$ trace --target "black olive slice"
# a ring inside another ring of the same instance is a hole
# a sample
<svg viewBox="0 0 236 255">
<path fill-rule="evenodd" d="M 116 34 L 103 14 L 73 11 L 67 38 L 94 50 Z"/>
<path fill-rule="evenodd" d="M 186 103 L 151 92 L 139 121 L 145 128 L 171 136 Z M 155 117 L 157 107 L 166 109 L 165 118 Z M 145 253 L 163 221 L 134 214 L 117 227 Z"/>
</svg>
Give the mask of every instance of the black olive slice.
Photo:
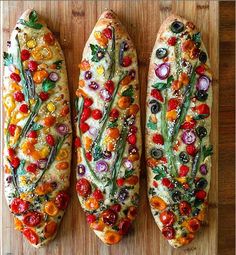
<svg viewBox="0 0 236 255">
<path fill-rule="evenodd" d="M 199 55 L 199 59 L 202 63 L 206 63 L 207 59 L 207 56 L 205 52 L 201 51 Z"/>
<path fill-rule="evenodd" d="M 202 90 L 198 90 L 200 91 L 196 91 L 195 95 L 197 100 L 202 102 L 207 100 L 208 96 L 207 92 Z"/>
<path fill-rule="evenodd" d="M 152 157 L 158 160 L 159 159 L 163 157 L 163 151 L 161 149 L 153 148 L 151 149 L 151 153 L 150 153 Z"/>
<path fill-rule="evenodd" d="M 185 164 L 189 162 L 190 158 L 188 154 L 186 152 L 182 151 L 181 153 L 180 151 L 179 158 L 180 162 Z"/>
<path fill-rule="evenodd" d="M 158 59 L 162 59 L 168 55 L 168 53 L 167 49 L 163 48 L 160 48 L 156 50 L 156 56 Z"/>
<path fill-rule="evenodd" d="M 171 25 L 171 27 L 170 28 L 173 33 L 179 33 L 183 31 L 184 29 L 184 24 L 183 23 L 178 21 L 174 21 Z"/>
<path fill-rule="evenodd" d="M 178 202 L 181 201 L 181 192 L 177 190 L 172 193 L 172 198 L 174 202 Z"/>
<path fill-rule="evenodd" d="M 196 133 L 197 135 L 200 139 L 204 138 L 207 134 L 207 132 L 206 128 L 202 126 L 198 126 L 196 129 Z"/>
<path fill-rule="evenodd" d="M 200 178 L 196 183 L 195 185 L 197 189 L 205 189 L 207 187 L 208 183 L 206 179 L 202 178 Z"/>
</svg>

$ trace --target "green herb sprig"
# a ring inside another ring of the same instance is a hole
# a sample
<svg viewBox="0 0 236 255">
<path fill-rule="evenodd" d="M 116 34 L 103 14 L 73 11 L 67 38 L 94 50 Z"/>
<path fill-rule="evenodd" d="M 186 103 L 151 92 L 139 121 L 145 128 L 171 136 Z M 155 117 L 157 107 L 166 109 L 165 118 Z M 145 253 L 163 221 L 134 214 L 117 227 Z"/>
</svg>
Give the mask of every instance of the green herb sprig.
<svg viewBox="0 0 236 255">
<path fill-rule="evenodd" d="M 36 21 L 38 21 L 38 16 L 36 11 L 34 10 L 30 12 L 29 17 L 29 21 L 23 20 L 25 19 L 20 19 L 19 22 L 21 24 L 27 26 L 31 28 L 38 29 L 40 29 L 44 26 Z"/>
</svg>

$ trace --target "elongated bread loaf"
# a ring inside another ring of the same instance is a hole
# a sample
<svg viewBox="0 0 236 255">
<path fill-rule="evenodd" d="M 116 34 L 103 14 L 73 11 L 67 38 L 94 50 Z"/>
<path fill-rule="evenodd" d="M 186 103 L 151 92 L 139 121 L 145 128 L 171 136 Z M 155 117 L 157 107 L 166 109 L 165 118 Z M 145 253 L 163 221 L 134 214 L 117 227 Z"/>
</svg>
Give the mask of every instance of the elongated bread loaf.
<svg viewBox="0 0 236 255">
<path fill-rule="evenodd" d="M 71 128 L 68 83 L 64 57 L 59 44 L 49 29 L 34 10 L 27 10 L 19 19 L 9 41 L 8 53 L 4 53 L 5 76 L 4 83 L 5 132 L 4 168 L 5 174 L 5 194 L 10 211 L 14 214 L 15 228 L 21 231 L 33 246 L 39 247 L 55 237 L 59 225 L 69 201 L 69 196 L 66 191 L 69 185 L 71 150 Z"/>
<path fill-rule="evenodd" d="M 87 216 L 87 220 L 91 227 L 102 241 L 108 244 L 116 244 L 128 231 L 135 216 L 138 199 L 139 179 L 139 162 L 141 150 L 140 120 L 138 86 L 138 72 L 136 51 L 129 36 L 113 11 L 105 11 L 100 17 L 89 38 L 85 47 L 80 67 L 79 87 L 77 91 L 78 100 L 77 105 L 78 109 L 77 124 L 77 134 L 76 143 L 78 156 L 77 177 L 76 188 L 81 205 Z"/>
<path fill-rule="evenodd" d="M 164 236 L 172 246 L 178 247 L 189 243 L 194 237 L 204 219 L 207 195 L 209 189 L 212 147 L 209 141 L 209 137 L 211 126 L 212 78 L 208 56 L 201 38 L 200 32 L 196 29 L 194 24 L 178 16 L 172 15 L 164 21 L 159 31 L 151 58 L 148 77 L 146 127 L 146 155 L 148 174 L 148 195 L 153 216 Z"/>
</svg>

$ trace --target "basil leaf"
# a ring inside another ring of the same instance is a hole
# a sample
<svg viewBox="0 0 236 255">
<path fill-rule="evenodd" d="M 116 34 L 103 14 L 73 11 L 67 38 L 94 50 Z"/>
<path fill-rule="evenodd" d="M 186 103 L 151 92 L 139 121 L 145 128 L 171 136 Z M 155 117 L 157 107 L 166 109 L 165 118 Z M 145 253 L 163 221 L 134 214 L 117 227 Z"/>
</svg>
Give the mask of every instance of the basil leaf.
<svg viewBox="0 0 236 255">
<path fill-rule="evenodd" d="M 42 87 L 44 92 L 47 92 L 52 89 L 55 88 L 56 85 L 55 82 L 54 82 L 50 80 L 47 79 L 43 81 Z"/>
<path fill-rule="evenodd" d="M 174 79 L 173 75 L 172 75 L 168 77 L 167 82 L 167 83 L 160 82 L 156 83 L 153 85 L 151 86 L 154 88 L 159 89 L 157 90 L 162 90 L 166 89 L 170 87 L 172 82 Z"/>
<path fill-rule="evenodd" d="M 192 40 L 195 41 L 196 43 L 200 43 L 201 41 L 201 33 L 199 32 L 194 34 L 193 33 Z"/>
<path fill-rule="evenodd" d="M 172 83 L 174 79 L 173 75 L 172 75 L 168 77 L 167 82 L 168 86 L 172 84 L 170 83 Z"/>
<path fill-rule="evenodd" d="M 133 86 L 131 85 L 130 84 L 129 88 L 122 92 L 122 96 L 127 96 L 132 98 L 134 95 Z"/>
<path fill-rule="evenodd" d="M 22 19 L 20 19 L 19 22 L 21 24 L 27 26 L 31 28 L 40 29 L 44 26 L 43 25 L 39 23 L 33 23 L 29 21 L 26 21 Z"/>
<path fill-rule="evenodd" d="M 125 173 L 124 178 L 128 178 L 129 177 L 134 173 L 134 169 L 129 169 L 131 170 L 126 170 Z"/>
<path fill-rule="evenodd" d="M 165 177 L 166 175 L 166 173 L 163 167 L 156 167 L 152 170 L 154 174 L 156 174 L 154 177 L 155 180 L 159 180 Z"/>
<path fill-rule="evenodd" d="M 3 52 L 4 66 L 8 66 L 12 64 L 13 64 L 13 58 L 12 54 L 6 53 L 8 52 Z"/>
<path fill-rule="evenodd" d="M 205 158 L 213 154 L 213 146 L 211 145 L 207 147 L 204 145 L 202 149 L 203 156 L 203 160 L 205 160 Z"/>
<path fill-rule="evenodd" d="M 95 161 L 99 160 L 102 156 L 102 150 L 100 146 L 95 146 L 93 153 L 94 161 Z"/>
<path fill-rule="evenodd" d="M 29 21 L 33 23 L 35 23 L 38 19 L 38 18 L 37 14 L 35 10 L 31 11 L 31 13 L 29 15 Z"/>
<path fill-rule="evenodd" d="M 97 45 L 90 44 L 90 46 L 92 53 L 92 58 L 91 60 L 95 62 L 98 62 L 104 57 L 105 49 L 104 49 Z"/>
</svg>

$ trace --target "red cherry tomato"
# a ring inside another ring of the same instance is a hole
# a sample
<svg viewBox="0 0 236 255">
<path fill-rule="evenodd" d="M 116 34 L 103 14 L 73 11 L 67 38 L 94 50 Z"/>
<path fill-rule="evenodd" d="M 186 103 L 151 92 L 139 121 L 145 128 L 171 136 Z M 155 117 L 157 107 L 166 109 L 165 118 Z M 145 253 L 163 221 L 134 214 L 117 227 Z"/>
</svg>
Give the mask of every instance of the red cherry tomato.
<svg viewBox="0 0 236 255">
<path fill-rule="evenodd" d="M 35 212 L 30 212 L 24 215 L 23 222 L 26 226 L 33 227 L 34 227 L 40 224 L 42 219 L 42 214 L 38 212 L 34 211 Z"/>
<path fill-rule="evenodd" d="M 19 108 L 19 110 L 23 113 L 28 113 L 28 105 L 26 104 L 22 104 Z"/>
<path fill-rule="evenodd" d="M 30 71 L 36 71 L 38 66 L 38 63 L 35 61 L 31 60 L 30 62 L 29 60 L 28 67 Z"/>
<path fill-rule="evenodd" d="M 29 242 L 35 245 L 37 245 L 39 241 L 39 238 L 37 234 L 33 230 L 29 228 L 25 228 L 23 231 L 23 235 L 29 240 Z"/>
<path fill-rule="evenodd" d="M 167 42 L 169 44 L 167 45 L 174 46 L 176 44 L 177 40 L 177 38 L 175 37 L 170 37 Z"/>
<path fill-rule="evenodd" d="M 89 126 L 86 122 L 80 122 L 80 128 L 83 134 L 84 133 L 88 131 L 90 127 Z"/>
<path fill-rule="evenodd" d="M 170 100 L 169 98 L 168 105 L 168 111 L 174 110 L 177 109 L 177 108 L 179 104 L 179 100 L 175 99 L 176 98 L 171 98 Z"/>
<path fill-rule="evenodd" d="M 186 151 L 189 155 L 194 156 L 195 155 L 197 151 L 195 146 L 192 144 L 191 145 L 187 145 L 186 147 Z"/>
<path fill-rule="evenodd" d="M 116 212 L 120 212 L 121 208 L 121 205 L 119 204 L 115 204 L 111 206 L 110 209 Z"/>
<path fill-rule="evenodd" d="M 90 183 L 87 179 L 83 178 L 82 178 L 78 180 L 76 184 L 76 190 L 79 195 L 83 197 L 86 197 L 91 194 L 91 187 Z"/>
<path fill-rule="evenodd" d="M 21 51 L 21 60 L 24 61 L 29 59 L 30 57 L 30 52 L 28 50 L 24 49 Z"/>
<path fill-rule="evenodd" d="M 184 201 L 183 201 L 179 204 L 179 208 L 181 215 L 189 215 L 191 212 L 191 206 L 188 202 Z"/>
<path fill-rule="evenodd" d="M 8 130 L 11 136 L 14 136 L 15 135 L 15 131 L 17 126 L 14 124 L 10 124 L 8 128 Z"/>
<path fill-rule="evenodd" d="M 118 216 L 116 212 L 110 209 L 105 210 L 102 214 L 102 218 L 104 223 L 110 226 L 116 225 L 115 224 L 117 220 Z"/>
<path fill-rule="evenodd" d="M 96 222 L 96 216 L 92 214 L 89 215 L 88 214 L 86 218 L 88 223 L 89 224 L 90 224 L 94 222 L 95 220 Z"/>
<path fill-rule="evenodd" d="M 174 186 L 172 182 L 167 178 L 163 178 L 162 181 L 162 185 L 167 187 L 168 188 L 172 189 L 173 187 L 174 189 Z"/>
<path fill-rule="evenodd" d="M 91 152 L 86 152 L 85 157 L 86 155 L 86 157 L 90 162 L 92 160 L 92 156 Z"/>
<path fill-rule="evenodd" d="M 169 226 L 174 224 L 173 223 L 175 222 L 175 214 L 171 211 L 163 211 L 160 215 L 160 220 L 165 226 Z"/>
<path fill-rule="evenodd" d="M 14 98 L 17 102 L 21 102 L 24 101 L 24 94 L 20 91 L 18 91 L 14 93 Z"/>
<path fill-rule="evenodd" d="M 40 92 L 39 96 L 42 101 L 46 101 L 49 97 L 49 94 L 46 92 Z"/>
<path fill-rule="evenodd" d="M 136 144 L 137 138 L 136 140 L 136 135 L 134 134 L 130 134 L 132 135 L 129 135 L 127 139 L 129 144 L 134 145 Z"/>
<path fill-rule="evenodd" d="M 125 182 L 124 178 L 119 178 L 121 179 L 117 179 L 116 182 L 119 187 L 123 186 L 124 184 L 124 180 Z"/>
<path fill-rule="evenodd" d="M 189 170 L 189 167 L 185 165 L 181 165 L 179 171 L 180 169 L 179 173 L 179 177 L 184 177 L 188 174 Z"/>
<path fill-rule="evenodd" d="M 66 209 L 68 205 L 70 198 L 67 192 L 63 191 L 59 192 L 55 199 L 55 204 L 57 207 L 58 208 L 62 210 Z"/>
<path fill-rule="evenodd" d="M 151 92 L 151 96 L 160 101 L 163 102 L 163 98 L 161 92 L 157 89 L 152 89 Z"/>
<path fill-rule="evenodd" d="M 54 137 L 50 134 L 46 136 L 46 141 L 48 145 L 53 146 L 55 145 L 55 141 Z"/>
<path fill-rule="evenodd" d="M 74 143 L 75 147 L 77 148 L 81 147 L 81 141 L 79 137 L 76 137 Z"/>
<path fill-rule="evenodd" d="M 49 32 L 50 33 L 45 34 L 43 38 L 46 43 L 50 45 L 53 45 L 55 43 L 55 39 L 53 34 Z"/>
<path fill-rule="evenodd" d="M 181 126 L 182 129 L 192 129 L 196 126 L 196 122 L 193 118 L 192 120 L 188 122 L 184 122 Z"/>
<path fill-rule="evenodd" d="M 206 104 L 201 104 L 197 106 L 196 109 L 199 115 L 205 115 L 202 117 L 207 118 L 210 114 L 210 110 L 208 105 Z"/>
<path fill-rule="evenodd" d="M 104 85 L 104 86 L 108 92 L 112 95 L 114 91 L 115 86 L 113 81 L 112 80 L 108 80 Z"/>
<path fill-rule="evenodd" d="M 158 144 L 163 145 L 164 144 L 164 140 L 162 135 L 160 134 L 155 134 L 154 136 L 153 134 L 153 139 L 152 139 L 155 144 Z"/>
<path fill-rule="evenodd" d="M 121 235 L 126 235 L 129 231 L 131 227 L 131 221 L 128 219 L 122 219 L 119 224 L 118 226 L 119 230 L 118 233 Z"/>
<path fill-rule="evenodd" d="M 26 167 L 26 171 L 31 173 L 35 174 L 37 170 L 37 164 L 32 163 L 30 164 Z"/>
<path fill-rule="evenodd" d="M 91 115 L 91 109 L 89 108 L 84 108 L 81 115 L 81 121 L 83 122 L 87 120 Z"/>
<path fill-rule="evenodd" d="M 18 168 L 18 167 L 20 164 L 20 159 L 18 157 L 14 157 L 10 160 L 12 161 L 10 162 L 13 168 Z"/>
<path fill-rule="evenodd" d="M 15 150 L 13 148 L 9 148 L 8 151 L 9 158 L 10 157 L 14 157 L 15 155 Z"/>
<path fill-rule="evenodd" d="M 129 56 L 125 56 L 124 58 L 123 56 L 123 60 L 122 63 L 123 67 L 127 67 L 131 65 L 132 64 L 132 60 Z"/>
<path fill-rule="evenodd" d="M 194 232 L 193 233 L 198 231 L 200 228 L 200 223 L 198 219 L 194 218 L 193 218 L 189 220 L 188 225 L 188 230 L 190 230 L 190 232 Z"/>
<path fill-rule="evenodd" d="M 112 30 L 109 28 L 105 28 L 102 32 L 103 35 L 109 39 L 112 39 Z"/>
<path fill-rule="evenodd" d="M 202 75 L 204 74 L 206 70 L 204 66 L 205 65 L 201 65 L 195 68 L 197 69 L 195 70 L 197 74 Z"/>
<path fill-rule="evenodd" d="M 175 235 L 175 231 L 173 227 L 167 226 L 163 228 L 162 231 L 163 236 L 168 240 L 174 239 Z"/>
<path fill-rule="evenodd" d="M 10 76 L 10 78 L 16 82 L 20 82 L 21 80 L 20 75 L 16 73 L 12 73 Z"/>
<path fill-rule="evenodd" d="M 114 109 L 111 110 L 109 116 L 112 118 L 117 119 L 119 116 L 119 111 L 118 110 L 114 108 Z"/>
<path fill-rule="evenodd" d="M 28 138 L 37 138 L 38 136 L 37 131 L 33 130 L 31 131 L 29 131 L 27 135 Z"/>
<path fill-rule="evenodd" d="M 102 118 L 102 113 L 99 109 L 96 109 L 92 110 L 92 114 L 91 112 L 92 117 L 96 120 L 98 120 Z"/>
<path fill-rule="evenodd" d="M 197 191 L 196 195 L 195 195 L 197 199 L 202 200 L 204 200 L 206 196 L 206 192 L 204 190 L 201 190 Z"/>
<path fill-rule="evenodd" d="M 87 97 L 87 98 L 84 99 L 84 107 L 88 107 L 87 108 L 91 106 L 93 103 L 93 99 Z"/>
<path fill-rule="evenodd" d="M 97 200 L 99 201 L 104 199 L 103 193 L 98 189 L 96 189 L 93 193 L 93 197 Z"/>
<path fill-rule="evenodd" d="M 25 201 L 19 198 L 14 198 L 10 206 L 12 212 L 16 214 L 20 214 L 24 213 L 28 210 L 30 205 L 28 201 Z"/>
</svg>

